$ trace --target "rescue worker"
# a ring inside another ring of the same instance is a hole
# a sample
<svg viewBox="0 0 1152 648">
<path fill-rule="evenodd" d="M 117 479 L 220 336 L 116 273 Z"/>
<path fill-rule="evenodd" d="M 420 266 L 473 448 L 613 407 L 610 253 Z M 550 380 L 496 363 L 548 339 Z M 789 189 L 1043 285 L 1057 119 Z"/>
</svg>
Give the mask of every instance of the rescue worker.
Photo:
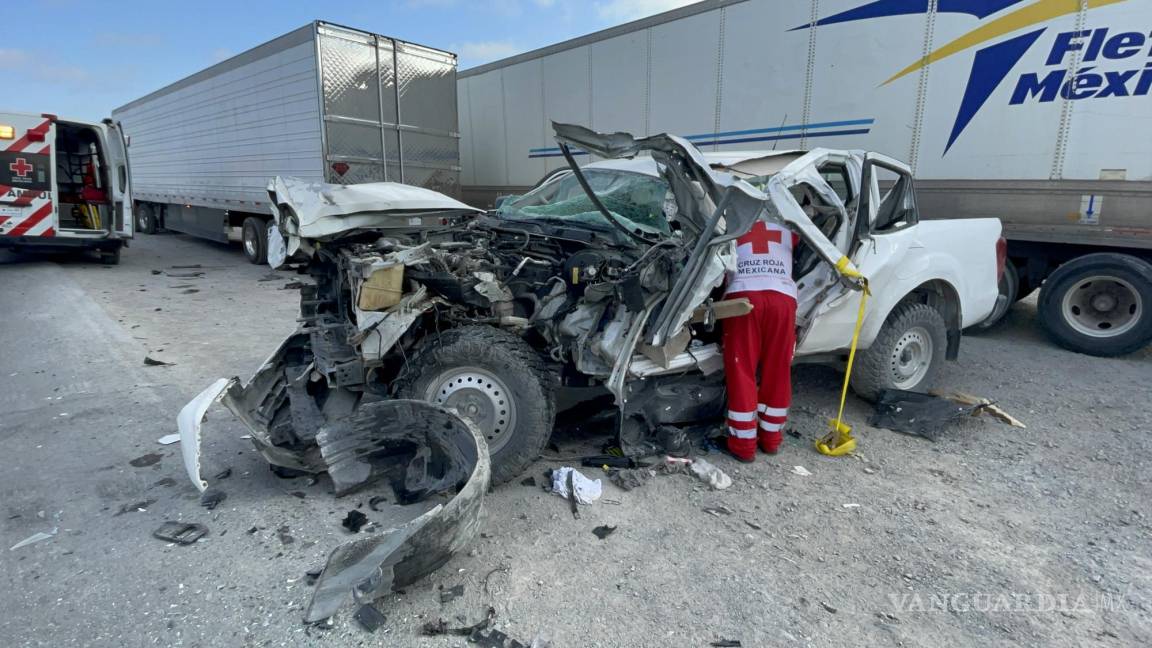
<svg viewBox="0 0 1152 648">
<path fill-rule="evenodd" d="M 726 446 L 728 453 L 738 460 L 749 464 L 754 460 L 757 446 L 765 453 L 776 454 L 780 446 L 791 400 L 791 365 L 795 348 L 795 317 L 797 305 L 797 290 L 792 275 L 793 250 L 799 238 L 785 227 L 761 220 L 756 222 L 751 230 L 737 240 L 737 270 L 728 278 L 725 299 L 747 298 L 754 308 L 749 314 L 723 320 L 723 350 L 728 401 Z"/>
</svg>

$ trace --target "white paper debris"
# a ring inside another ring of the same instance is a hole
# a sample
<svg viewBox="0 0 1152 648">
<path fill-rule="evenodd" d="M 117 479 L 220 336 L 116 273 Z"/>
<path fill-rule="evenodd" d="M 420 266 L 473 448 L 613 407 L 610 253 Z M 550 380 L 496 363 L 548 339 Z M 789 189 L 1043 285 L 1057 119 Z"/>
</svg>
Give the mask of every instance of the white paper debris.
<svg viewBox="0 0 1152 648">
<path fill-rule="evenodd" d="M 798 475 L 805 476 L 810 476 L 813 474 L 802 466 L 797 465 L 792 468 L 791 472 Z"/>
<path fill-rule="evenodd" d="M 157 443 L 164 445 L 169 445 L 180 441 L 180 434 L 169 434 L 157 439 Z"/>
<path fill-rule="evenodd" d="M 694 459 L 689 467 L 693 474 L 716 490 L 722 490 L 732 486 L 732 480 L 724 471 L 703 459 Z"/>
<path fill-rule="evenodd" d="M 591 480 L 578 471 L 571 467 L 563 467 L 552 471 L 552 492 L 565 498 L 569 499 L 568 488 L 568 476 L 571 472 L 573 479 L 573 485 L 576 492 L 576 501 L 581 504 L 589 504 L 599 499 L 602 494 L 602 485 L 600 480 Z"/>
<path fill-rule="evenodd" d="M 45 540 L 50 539 L 56 535 L 58 528 L 54 528 L 51 532 L 47 533 L 43 532 L 39 532 L 25 539 L 10 547 L 10 551 L 14 550 Z"/>
</svg>

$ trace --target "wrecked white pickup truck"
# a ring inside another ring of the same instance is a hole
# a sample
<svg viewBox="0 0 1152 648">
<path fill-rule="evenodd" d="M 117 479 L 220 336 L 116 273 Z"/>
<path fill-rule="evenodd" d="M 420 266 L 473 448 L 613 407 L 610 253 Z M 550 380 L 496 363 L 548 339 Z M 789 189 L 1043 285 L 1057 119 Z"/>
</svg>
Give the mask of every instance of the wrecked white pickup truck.
<svg viewBox="0 0 1152 648">
<path fill-rule="evenodd" d="M 270 186 L 279 236 L 271 264 L 304 264 L 316 283 L 302 289 L 300 325 L 247 384 L 223 380 L 200 396 L 208 402 L 220 398 L 251 430 L 252 441 L 273 466 L 313 473 L 331 470 L 316 439 L 351 416 L 363 402 L 391 398 L 424 399 L 454 410 L 481 430 L 490 449 L 493 484 L 511 480 L 539 455 L 553 429 L 558 389 L 600 386 L 615 397 L 620 442 L 627 448 L 641 445 L 650 429 L 718 417 L 725 403 L 716 321 L 733 303 L 717 303 L 726 272 L 734 266 L 734 240 L 762 218 L 785 224 L 802 237 L 796 252 L 798 359 L 841 363 L 852 340 L 863 274 L 872 288 L 853 387 L 869 397 L 884 388 L 926 389 L 945 357 L 955 358 L 962 329 L 985 318 L 994 308 L 1004 251 L 998 220 L 919 221 L 909 168 L 889 157 L 855 151 L 701 153 L 679 136 L 599 134 L 577 126 L 556 124 L 556 133 L 571 167 L 486 215 L 431 191 L 385 183 L 355 186 L 311 185 L 278 177 Z M 199 421 L 183 443 L 190 471 L 197 473 Z M 609 159 L 579 168 L 572 160 L 569 146 Z"/>
</svg>

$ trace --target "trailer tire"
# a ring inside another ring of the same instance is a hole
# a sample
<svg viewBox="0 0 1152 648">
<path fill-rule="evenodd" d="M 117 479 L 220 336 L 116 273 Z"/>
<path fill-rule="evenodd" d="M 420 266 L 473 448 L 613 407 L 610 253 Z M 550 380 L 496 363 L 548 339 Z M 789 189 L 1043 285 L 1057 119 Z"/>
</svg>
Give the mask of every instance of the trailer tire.
<svg viewBox="0 0 1152 648">
<path fill-rule="evenodd" d="M 242 246 L 246 257 L 250 263 L 259 265 L 266 263 L 268 246 L 267 235 L 267 224 L 262 220 L 255 217 L 249 217 L 244 220 L 242 228 Z"/>
<path fill-rule="evenodd" d="M 493 485 L 507 482 L 520 474 L 537 459 L 551 436 L 555 418 L 555 377 L 538 354 L 517 335 L 490 326 L 467 326 L 424 338 L 419 349 L 397 381 L 396 397 L 433 402 L 456 410 L 458 414 L 476 424 L 488 441 L 491 458 Z"/>
<path fill-rule="evenodd" d="M 1011 261 L 1006 261 L 1004 271 L 999 283 L 999 293 L 1003 300 L 998 300 L 996 307 L 990 315 L 983 321 L 970 328 L 977 332 L 984 332 L 992 329 L 1002 322 L 1013 304 L 1017 303 L 1020 284 L 1019 274 L 1015 266 Z"/>
<path fill-rule="evenodd" d="M 938 310 L 926 304 L 915 302 L 902 302 L 895 307 L 886 319 L 877 338 L 869 348 L 859 353 L 850 381 L 853 391 L 864 400 L 874 401 L 884 389 L 896 389 L 908 391 L 927 391 L 932 385 L 944 361 L 948 340 L 946 322 Z"/>
<path fill-rule="evenodd" d="M 150 204 L 141 203 L 136 206 L 136 228 L 139 232 L 151 235 L 157 233 L 158 227 L 155 211 Z"/>
<path fill-rule="evenodd" d="M 1055 343 L 1069 350 L 1090 355 L 1107 357 L 1123 355 L 1142 349 L 1152 341 L 1152 265 L 1136 257 L 1113 253 L 1095 253 L 1076 258 L 1058 267 L 1042 285 L 1038 305 L 1038 314 L 1042 328 Z"/>
</svg>

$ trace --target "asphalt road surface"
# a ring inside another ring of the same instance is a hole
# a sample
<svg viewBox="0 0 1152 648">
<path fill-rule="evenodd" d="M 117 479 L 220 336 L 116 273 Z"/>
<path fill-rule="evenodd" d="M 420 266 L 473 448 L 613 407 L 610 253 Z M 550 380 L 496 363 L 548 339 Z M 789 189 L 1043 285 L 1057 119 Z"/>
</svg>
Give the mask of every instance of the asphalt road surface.
<svg viewBox="0 0 1152 648">
<path fill-rule="evenodd" d="M 172 234 L 139 237 L 114 268 L 75 258 L 0 254 L 0 430 L 6 464 L 0 474 L 0 552 L 6 584 L 0 591 L 0 646 L 460 646 L 464 638 L 419 636 L 423 622 L 474 623 L 493 605 L 498 629 L 525 643 L 547 637 L 557 648 L 599 646 L 704 646 L 729 638 L 745 646 L 1152 645 L 1152 440 L 1152 350 L 1113 360 L 1070 354 L 1047 343 L 1034 322 L 1034 299 L 1017 304 L 999 329 L 963 341 L 960 360 L 946 368 L 940 386 L 990 397 L 1029 425 L 1022 431 L 980 417 L 941 429 L 935 443 L 865 426 L 869 407 L 852 398 L 848 415 L 862 442 L 857 458 L 828 459 L 810 449 L 836 405 L 839 374 L 823 367 L 797 367 L 794 423 L 802 438 L 787 437 L 783 453 L 746 467 L 712 455 L 736 482 L 728 491 L 715 492 L 686 476 L 658 476 L 629 493 L 605 484 L 605 498 L 574 521 L 562 499 L 515 481 L 488 495 L 483 532 L 471 548 L 424 581 L 377 603 L 389 621 L 370 635 L 343 611 L 329 630 L 300 623 L 310 592 L 304 575 L 349 535 L 339 522 L 354 507 L 373 517 L 363 495 L 334 499 L 326 482 L 273 477 L 226 409 L 212 409 L 205 425 L 205 474 L 232 470 L 219 484 L 229 497 L 212 512 L 202 507 L 181 463 L 179 445 L 160 445 L 181 406 L 218 377 L 248 376 L 295 325 L 298 295 L 284 286 L 298 277 L 247 264 L 237 249 Z M 210 535 L 190 546 L 171 545 L 150 535 L 166 519 L 207 524 Z M 556 437 L 562 455 L 583 454 L 602 440 L 566 432 Z M 464 596 L 442 603 L 439 589 L 464 584 Z M 603 524 L 619 527 L 601 541 L 590 530 Z M 539 474 L 561 463 L 542 459 L 529 474 Z M 49 538 L 10 550 L 40 532 Z M 145 365 L 145 356 L 170 365 Z"/>
</svg>

